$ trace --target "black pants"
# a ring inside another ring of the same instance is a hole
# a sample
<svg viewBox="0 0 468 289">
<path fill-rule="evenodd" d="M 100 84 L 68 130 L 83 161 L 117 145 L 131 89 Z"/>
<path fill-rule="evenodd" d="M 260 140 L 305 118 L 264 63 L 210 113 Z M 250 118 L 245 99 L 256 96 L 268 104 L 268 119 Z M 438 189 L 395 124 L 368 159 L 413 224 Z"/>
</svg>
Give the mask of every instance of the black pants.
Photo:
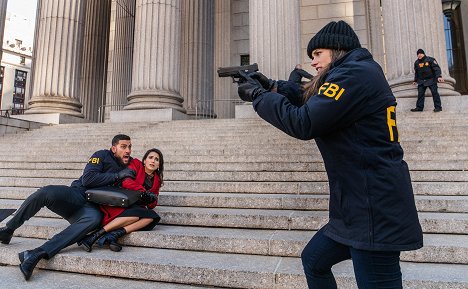
<svg viewBox="0 0 468 289">
<path fill-rule="evenodd" d="M 416 107 L 422 110 L 424 108 L 425 94 L 427 88 L 428 86 L 430 90 L 432 95 L 434 104 L 434 108 L 438 109 L 442 109 L 440 96 L 438 90 L 437 83 L 435 83 L 429 86 L 419 85 L 418 86 L 418 97 L 416 105 Z"/>
<path fill-rule="evenodd" d="M 87 202 L 84 193 L 86 188 L 80 187 L 73 187 L 52 185 L 41 188 L 28 197 L 22 204 L 13 217 L 6 225 L 10 229 L 15 230 L 32 217 L 42 208 L 45 207 L 67 220 L 70 224 L 69 226 L 46 242 L 40 247 L 48 254 L 48 258 L 52 258 L 56 254 L 62 249 L 82 239 L 89 232 L 99 227 L 102 217 L 101 213 L 97 206 Z"/>
<path fill-rule="evenodd" d="M 310 289 L 337 289 L 337 284 L 331 269 L 335 264 L 348 259 L 352 259 L 355 276 L 358 288 L 363 289 L 402 289 L 402 276 L 399 262 L 400 252 L 368 251 L 355 249 L 336 242 L 323 234 L 323 230 L 319 230 L 309 242 L 303 251 L 301 256 L 308 287 Z"/>
</svg>

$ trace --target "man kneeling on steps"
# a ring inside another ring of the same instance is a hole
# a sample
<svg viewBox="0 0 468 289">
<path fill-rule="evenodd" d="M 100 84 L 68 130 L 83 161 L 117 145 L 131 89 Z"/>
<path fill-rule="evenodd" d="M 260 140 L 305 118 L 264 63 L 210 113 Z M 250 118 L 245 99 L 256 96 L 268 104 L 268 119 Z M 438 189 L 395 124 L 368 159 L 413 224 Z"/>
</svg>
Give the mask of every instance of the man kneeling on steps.
<svg viewBox="0 0 468 289">
<path fill-rule="evenodd" d="M 14 231 L 38 212 L 44 206 L 68 221 L 70 225 L 37 248 L 19 253 L 20 269 L 25 279 L 29 280 L 36 265 L 42 259 L 49 259 L 56 255 L 60 250 L 81 240 L 90 232 L 98 228 L 102 219 L 102 215 L 98 207 L 91 203 L 87 202 L 85 194 L 86 189 L 96 187 L 112 185 L 117 185 L 124 179 L 129 177 L 134 178 L 136 173 L 127 167 L 131 159 L 131 138 L 126 135 L 118 134 L 112 140 L 111 150 L 99 150 L 92 155 L 84 169 L 83 175 L 69 186 L 55 185 L 46 186 L 36 191 L 25 200 L 15 214 L 0 231 L 0 243 L 9 244 Z"/>
</svg>

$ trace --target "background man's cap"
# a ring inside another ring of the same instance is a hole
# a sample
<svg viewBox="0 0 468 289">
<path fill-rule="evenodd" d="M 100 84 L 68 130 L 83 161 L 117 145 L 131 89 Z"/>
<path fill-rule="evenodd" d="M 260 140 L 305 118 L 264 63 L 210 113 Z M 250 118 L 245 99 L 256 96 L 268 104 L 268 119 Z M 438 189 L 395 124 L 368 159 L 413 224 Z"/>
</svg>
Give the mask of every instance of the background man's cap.
<svg viewBox="0 0 468 289">
<path fill-rule="evenodd" d="M 425 53 L 423 49 L 418 49 L 417 51 L 417 55 L 422 54 L 426 55 L 425 54 Z"/>
</svg>

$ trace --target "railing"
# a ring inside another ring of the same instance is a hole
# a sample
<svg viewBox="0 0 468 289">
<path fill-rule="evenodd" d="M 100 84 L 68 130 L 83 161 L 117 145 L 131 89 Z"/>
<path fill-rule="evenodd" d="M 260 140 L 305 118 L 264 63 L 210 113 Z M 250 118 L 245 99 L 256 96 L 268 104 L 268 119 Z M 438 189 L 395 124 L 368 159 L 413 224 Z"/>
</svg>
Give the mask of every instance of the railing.
<svg viewBox="0 0 468 289">
<path fill-rule="evenodd" d="M 24 114 L 25 109 L 23 108 L 11 108 L 13 109 L 0 110 L 0 116 L 3 116 L 8 118 L 12 115 L 20 115 Z"/>
<path fill-rule="evenodd" d="M 103 122 L 104 122 L 105 113 L 105 109 L 109 107 L 117 107 L 121 108 L 125 106 L 125 104 L 117 104 L 113 105 L 102 105 L 98 107 L 98 122 L 102 123 Z"/>
<path fill-rule="evenodd" d="M 221 119 L 234 118 L 235 116 L 235 105 L 246 103 L 239 99 L 217 99 L 215 100 L 198 100 L 196 105 L 195 114 L 195 119 L 213 119 L 217 118 Z"/>
<path fill-rule="evenodd" d="M 246 103 L 239 99 L 217 99 L 215 100 L 198 100 L 196 104 L 195 113 L 195 119 L 213 119 L 217 118 L 221 119 L 234 118 L 235 116 L 235 105 Z M 104 122 L 105 112 L 106 108 L 112 107 L 123 108 L 126 104 L 118 104 L 114 105 L 102 105 L 98 107 L 98 122 Z"/>
</svg>

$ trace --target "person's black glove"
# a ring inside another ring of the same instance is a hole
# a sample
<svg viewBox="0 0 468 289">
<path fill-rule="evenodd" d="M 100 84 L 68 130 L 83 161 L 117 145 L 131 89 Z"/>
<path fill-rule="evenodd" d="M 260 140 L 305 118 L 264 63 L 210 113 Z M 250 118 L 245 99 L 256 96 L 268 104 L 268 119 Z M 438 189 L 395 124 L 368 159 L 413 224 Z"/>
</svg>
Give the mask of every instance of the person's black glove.
<svg viewBox="0 0 468 289">
<path fill-rule="evenodd" d="M 241 77 L 242 75 L 242 80 L 239 84 L 238 89 L 238 94 L 240 98 L 244 101 L 251 102 L 260 95 L 268 91 L 263 88 L 263 87 L 258 80 L 256 80 L 251 77 L 246 73 L 242 71 L 240 71 Z"/>
<path fill-rule="evenodd" d="M 136 172 L 133 170 L 129 168 L 126 168 L 122 170 L 115 174 L 115 178 L 118 180 L 121 180 L 129 177 L 130 178 L 135 179 L 136 175 Z"/>
<path fill-rule="evenodd" d="M 158 199 L 157 195 L 148 191 L 141 193 L 140 198 L 140 203 L 145 205 L 150 204 L 154 202 Z"/>
<path fill-rule="evenodd" d="M 266 76 L 259 72 L 254 72 L 249 74 L 249 76 L 255 80 L 258 80 L 262 87 L 267 90 L 270 91 L 277 86 L 276 81 L 268 78 Z"/>
</svg>

